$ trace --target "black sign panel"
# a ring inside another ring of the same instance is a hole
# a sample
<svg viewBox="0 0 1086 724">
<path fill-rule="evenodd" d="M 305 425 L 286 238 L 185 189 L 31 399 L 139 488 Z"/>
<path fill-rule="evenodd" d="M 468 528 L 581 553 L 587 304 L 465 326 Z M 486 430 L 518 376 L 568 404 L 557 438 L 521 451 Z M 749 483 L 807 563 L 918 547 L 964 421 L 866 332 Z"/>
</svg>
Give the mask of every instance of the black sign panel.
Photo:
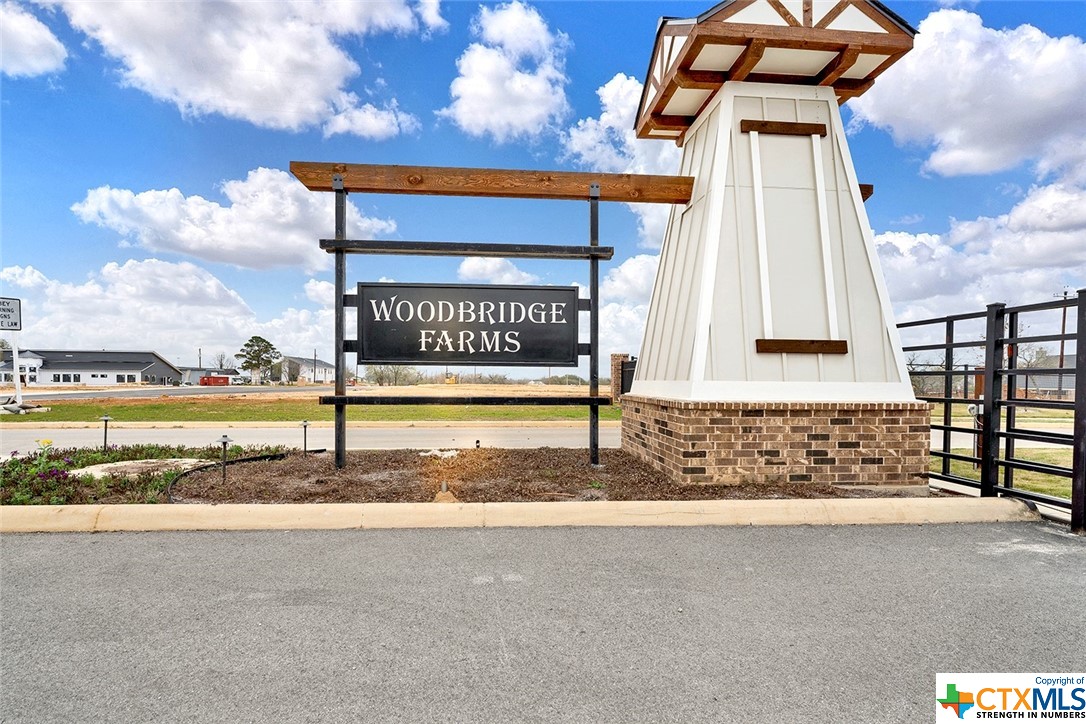
<svg viewBox="0 0 1086 724">
<path fill-rule="evenodd" d="M 358 283 L 359 363 L 450 364 L 520 366 L 576 366 L 578 362 L 578 296 L 576 287 L 500 286 Z"/>
</svg>

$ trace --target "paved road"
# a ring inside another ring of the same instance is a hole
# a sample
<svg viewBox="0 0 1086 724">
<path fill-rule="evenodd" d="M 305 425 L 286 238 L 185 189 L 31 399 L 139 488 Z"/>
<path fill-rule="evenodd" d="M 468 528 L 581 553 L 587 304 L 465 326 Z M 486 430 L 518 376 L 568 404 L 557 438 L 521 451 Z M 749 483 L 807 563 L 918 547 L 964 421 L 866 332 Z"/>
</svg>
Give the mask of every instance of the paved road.
<svg viewBox="0 0 1086 724">
<path fill-rule="evenodd" d="M 588 447 L 588 428 L 585 424 L 568 427 L 348 427 L 347 446 L 353 449 L 422 449 L 475 447 L 476 442 L 485 447 L 519 448 L 550 447 Z M 110 426 L 108 440 L 110 444 L 151 443 L 200 447 L 209 444 L 226 434 L 239 445 L 275 444 L 301 448 L 303 443 L 302 427 L 239 427 L 221 426 L 142 428 L 120 428 Z M 75 447 L 98 446 L 103 443 L 102 427 L 82 428 L 26 428 L 16 423 L 0 427 L 0 460 L 9 457 L 11 452 L 35 450 L 39 439 L 51 439 L 55 447 Z M 309 448 L 334 448 L 334 433 L 332 427 L 310 427 L 307 434 Z M 607 426 L 600 429 L 601 447 L 620 447 L 620 429 L 616 426 Z"/>
<path fill-rule="evenodd" d="M 991 525 L 650 529 L 483 529 L 479 530 L 18 535 L 2 539 L 0 720 L 15 722 L 516 722 L 933 722 L 936 672 L 1009 671 L 1081 671 L 1086 627 L 1086 541 L 1044 524 Z"/>
</svg>

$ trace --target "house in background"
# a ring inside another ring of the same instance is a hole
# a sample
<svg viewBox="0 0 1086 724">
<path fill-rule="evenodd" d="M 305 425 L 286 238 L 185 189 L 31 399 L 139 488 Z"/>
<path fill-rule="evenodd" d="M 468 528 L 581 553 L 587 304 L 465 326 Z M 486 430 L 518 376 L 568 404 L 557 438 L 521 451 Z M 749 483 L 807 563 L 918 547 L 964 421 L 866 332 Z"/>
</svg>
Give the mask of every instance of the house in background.
<svg viewBox="0 0 1086 724">
<path fill-rule="evenodd" d="M 38 384 L 39 369 L 44 361 L 41 356 L 28 350 L 20 350 L 19 357 L 19 373 L 23 385 Z M 12 351 L 8 349 L 2 349 L 0 356 L 0 384 L 9 384 L 14 385 L 15 379 L 13 366 Z"/>
<path fill-rule="evenodd" d="M 103 350 L 91 351 L 34 349 L 19 351 L 19 360 L 24 384 L 41 386 L 58 385 L 77 385 L 100 386 L 123 384 L 147 384 L 168 385 L 179 384 L 182 378 L 181 370 L 153 351 L 117 351 Z M 11 350 L 4 350 L 0 360 L 0 383 L 15 384 Z"/>
<path fill-rule="evenodd" d="M 288 364 L 297 366 L 297 381 L 313 384 L 333 384 L 335 376 L 335 369 L 334 365 L 313 357 L 307 358 L 284 355 L 280 363 L 284 365 Z M 291 381 L 285 379 L 281 381 Z"/>
</svg>

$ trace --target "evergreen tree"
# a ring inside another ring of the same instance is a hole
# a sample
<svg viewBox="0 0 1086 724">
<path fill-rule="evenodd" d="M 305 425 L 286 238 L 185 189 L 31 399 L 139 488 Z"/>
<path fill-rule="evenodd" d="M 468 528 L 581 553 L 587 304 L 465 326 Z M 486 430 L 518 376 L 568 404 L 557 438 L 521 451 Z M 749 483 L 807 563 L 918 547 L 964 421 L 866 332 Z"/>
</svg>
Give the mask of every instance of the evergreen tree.
<svg viewBox="0 0 1086 724">
<path fill-rule="evenodd" d="M 259 336 L 252 336 L 235 356 L 241 368 L 250 371 L 253 377 L 253 382 L 257 384 L 262 383 L 265 371 L 269 371 L 274 363 L 281 355 L 269 341 Z"/>
</svg>

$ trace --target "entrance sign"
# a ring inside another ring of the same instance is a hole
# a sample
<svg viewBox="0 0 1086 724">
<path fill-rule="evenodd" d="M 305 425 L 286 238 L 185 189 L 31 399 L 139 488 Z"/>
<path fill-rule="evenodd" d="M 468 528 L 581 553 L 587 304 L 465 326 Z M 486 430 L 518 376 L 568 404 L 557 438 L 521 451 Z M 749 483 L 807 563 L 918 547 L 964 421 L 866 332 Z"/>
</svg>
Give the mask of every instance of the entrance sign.
<svg viewBox="0 0 1086 724">
<path fill-rule="evenodd" d="M 0 298 L 0 331 L 20 331 L 22 327 L 21 320 L 21 300 L 13 298 Z"/>
<path fill-rule="evenodd" d="M 455 364 L 518 366 L 576 366 L 578 362 L 578 293 L 575 287 L 358 283 L 358 334 L 360 363 Z"/>
</svg>

